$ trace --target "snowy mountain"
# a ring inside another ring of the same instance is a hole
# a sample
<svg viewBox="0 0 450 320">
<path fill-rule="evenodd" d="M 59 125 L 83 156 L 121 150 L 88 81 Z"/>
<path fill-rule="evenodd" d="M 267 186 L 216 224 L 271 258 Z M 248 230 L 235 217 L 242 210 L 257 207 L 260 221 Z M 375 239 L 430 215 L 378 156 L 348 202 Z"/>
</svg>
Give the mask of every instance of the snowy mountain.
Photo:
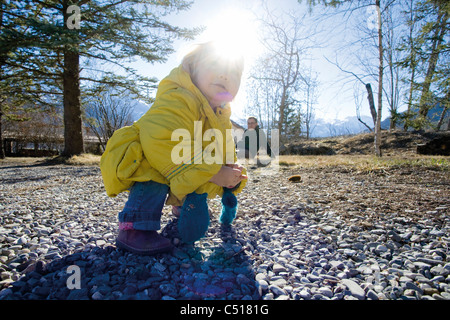
<svg viewBox="0 0 450 320">
<path fill-rule="evenodd" d="M 150 107 L 150 105 L 148 105 L 143 102 L 134 100 L 134 106 L 132 114 L 133 121 L 137 121 L 140 117 L 146 113 Z"/>
<path fill-rule="evenodd" d="M 311 137 L 327 137 L 345 135 L 351 135 L 369 131 L 361 122 L 359 122 L 356 116 L 349 116 L 342 120 L 340 119 L 330 120 L 332 121 L 321 119 L 316 119 L 312 122 L 311 129 Z M 373 122 L 371 117 L 367 116 L 361 116 L 362 120 L 369 126 L 373 126 Z"/>
<path fill-rule="evenodd" d="M 364 125 L 359 122 L 356 116 L 348 117 L 342 120 L 337 119 L 329 121 L 322 119 L 314 119 L 311 124 L 311 137 L 326 137 L 342 135 L 346 135 L 357 134 L 363 132 L 367 132 L 368 130 Z M 232 120 L 233 120 L 247 129 L 247 124 L 246 118 L 234 118 L 232 115 Z M 371 117 L 366 116 L 362 116 L 363 121 L 370 126 L 373 122 Z M 303 133 L 305 130 L 303 127 Z"/>
</svg>

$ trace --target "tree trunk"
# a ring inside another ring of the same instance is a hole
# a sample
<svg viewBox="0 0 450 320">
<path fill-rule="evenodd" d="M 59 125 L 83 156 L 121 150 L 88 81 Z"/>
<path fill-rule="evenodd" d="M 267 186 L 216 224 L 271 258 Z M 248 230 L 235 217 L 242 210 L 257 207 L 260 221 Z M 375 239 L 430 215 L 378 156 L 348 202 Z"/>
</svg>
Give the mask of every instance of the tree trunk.
<svg viewBox="0 0 450 320">
<path fill-rule="evenodd" d="M 404 125 L 403 130 L 406 132 L 408 130 L 410 117 L 411 117 L 411 111 L 413 96 L 414 84 L 416 67 L 415 66 L 415 62 L 413 62 L 412 65 L 412 69 L 410 81 L 410 85 L 408 101 L 407 106 L 406 116 L 404 119 Z"/>
<path fill-rule="evenodd" d="M 64 87 L 63 91 L 64 93 L 63 97 L 64 111 L 64 137 L 65 145 L 63 155 L 67 157 L 80 154 L 84 152 L 82 128 L 80 91 L 79 72 L 79 54 L 70 50 L 66 50 L 64 54 L 64 66 L 63 79 Z"/>
<path fill-rule="evenodd" d="M 373 95 L 373 92 L 370 83 L 365 84 L 368 95 L 367 97 L 369 102 L 369 106 L 371 114 L 373 121 L 375 127 L 376 125 L 377 117 L 377 113 L 375 107 Z"/>
<path fill-rule="evenodd" d="M 382 32 L 382 26 L 380 6 L 380 0 L 377 0 L 376 3 L 378 14 L 378 39 L 379 61 L 379 69 L 378 92 L 378 102 L 377 119 L 375 127 L 375 135 L 374 142 L 375 154 L 378 158 L 382 156 L 381 149 L 381 125 L 382 103 L 383 76 L 383 55 Z"/>
<path fill-rule="evenodd" d="M 1 111 L 1 105 L 0 107 L 0 159 L 4 159 L 5 157 L 4 146 L 2 134 L 2 119 L 3 113 Z"/>
<path fill-rule="evenodd" d="M 445 118 L 446 113 L 448 109 L 450 98 L 450 91 L 449 91 L 446 96 L 446 101 L 444 102 L 445 104 L 442 112 L 438 123 L 436 129 L 436 131 L 439 131 L 442 125 Z"/>
<path fill-rule="evenodd" d="M 78 43 L 74 43 L 72 44 L 66 44 L 64 50 L 63 90 L 64 120 L 64 137 L 65 145 L 63 153 L 63 156 L 69 157 L 74 155 L 78 155 L 84 152 L 82 127 L 81 108 L 80 82 L 79 77 L 80 70 L 79 67 L 79 60 Z M 66 0 L 63 6 L 64 21 L 67 21 L 69 16 L 67 12 L 68 4 Z M 76 30 L 72 28 L 72 32 L 76 32 Z"/>
<path fill-rule="evenodd" d="M 441 114 L 441 116 L 437 125 L 436 130 L 437 131 L 439 131 L 443 123 L 443 121 L 445 117 L 447 110 L 447 108 L 444 108 Z"/>
<path fill-rule="evenodd" d="M 2 107 L 0 103 L 0 159 L 4 159 L 5 158 L 5 154 L 3 146 L 2 127 L 2 118 L 3 116 Z M 3 28 L 3 0 L 1 0 L 0 3 L 0 32 Z M 2 70 L 5 60 L 3 56 L 0 56 L 0 80 L 4 79 L 3 78 L 3 74 Z"/>
<path fill-rule="evenodd" d="M 286 87 L 283 87 L 283 92 L 282 94 L 280 108 L 279 107 L 280 113 L 279 118 L 278 129 L 283 139 L 285 137 L 284 134 L 285 133 L 283 129 L 284 125 L 285 116 L 286 92 Z"/>
</svg>

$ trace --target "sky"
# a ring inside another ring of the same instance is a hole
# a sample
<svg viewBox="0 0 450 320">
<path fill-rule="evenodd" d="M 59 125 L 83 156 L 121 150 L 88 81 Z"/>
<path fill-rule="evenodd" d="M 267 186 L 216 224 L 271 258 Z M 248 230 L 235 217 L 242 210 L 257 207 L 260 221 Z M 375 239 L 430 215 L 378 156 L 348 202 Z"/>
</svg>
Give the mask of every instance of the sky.
<svg viewBox="0 0 450 320">
<path fill-rule="evenodd" d="M 259 44 L 256 39 L 259 31 L 258 24 L 254 19 L 254 12 L 261 12 L 261 0 L 195 0 L 191 9 L 167 17 L 166 21 L 174 25 L 185 27 L 206 26 L 206 31 L 191 42 L 177 41 L 174 44 L 175 53 L 171 55 L 164 64 L 147 64 L 140 61 L 132 65 L 144 75 L 156 77 L 160 80 L 170 73 L 172 69 L 180 64 L 183 52 L 189 45 L 210 40 L 223 30 L 222 26 L 226 26 L 225 30 L 242 30 L 238 32 L 242 38 L 240 43 L 244 46 L 249 55 L 246 60 L 246 70 L 258 52 Z M 353 93 L 354 80 L 350 79 L 326 59 L 333 61 L 338 57 L 345 64 L 346 58 L 340 54 L 340 46 L 349 34 L 349 22 L 341 17 L 335 17 L 319 22 L 311 18 L 307 20 L 308 24 L 313 24 L 322 31 L 316 36 L 317 48 L 312 50 L 310 57 L 307 62 L 318 75 L 319 84 L 317 104 L 315 106 L 315 117 L 330 121 L 356 116 L 356 110 Z M 297 0 L 266 0 L 272 12 L 281 13 L 285 11 L 293 11 L 300 16 L 307 11 L 306 0 L 299 4 Z M 243 106 L 247 103 L 245 97 L 245 75 L 238 95 L 232 105 L 233 114 L 232 119 L 244 118 Z M 367 100 L 363 95 L 361 99 L 362 105 L 361 115 L 370 116 Z M 317 7 L 313 9 L 316 16 L 327 10 L 322 7 Z M 387 117 L 387 111 L 383 111 L 383 118 Z M 369 14 L 362 10 L 361 14 Z M 364 89 L 360 92 L 364 95 Z"/>
</svg>

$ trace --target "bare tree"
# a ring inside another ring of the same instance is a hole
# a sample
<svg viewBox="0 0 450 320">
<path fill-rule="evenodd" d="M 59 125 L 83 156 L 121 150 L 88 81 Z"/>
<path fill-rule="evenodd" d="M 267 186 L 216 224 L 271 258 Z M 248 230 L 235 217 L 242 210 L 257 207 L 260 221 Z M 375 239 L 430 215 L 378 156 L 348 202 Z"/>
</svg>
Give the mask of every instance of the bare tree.
<svg viewBox="0 0 450 320">
<path fill-rule="evenodd" d="M 355 86 L 354 93 L 353 91 L 356 110 L 356 114 L 358 121 L 364 125 L 370 132 L 373 132 L 373 129 L 367 124 L 362 119 L 360 112 L 362 104 L 360 100 L 360 95 L 359 86 Z M 372 101 L 371 106 L 371 110 L 373 109 L 374 113 L 375 111 L 374 106 L 372 109 L 373 101 L 373 95 L 369 94 L 368 99 L 369 97 L 369 102 Z M 374 125 L 376 121 L 376 114 L 372 116 L 373 120 Z M 370 89 L 370 84 L 367 84 L 369 87 Z M 370 91 L 371 93 L 371 88 Z"/>
<path fill-rule="evenodd" d="M 382 24 L 381 13 L 380 0 L 376 0 L 375 4 L 377 12 L 377 20 L 378 42 L 379 61 L 378 82 L 378 103 L 377 118 L 375 130 L 375 137 L 374 141 L 375 155 L 379 157 L 383 156 L 382 155 L 381 150 L 381 123 L 382 105 L 383 83 L 383 61 L 384 63 L 383 54 L 383 39 Z"/>
<path fill-rule="evenodd" d="M 120 96 L 111 89 L 105 89 L 96 96 L 88 100 L 86 110 L 86 122 L 88 126 L 99 140 L 103 148 L 106 148 L 106 143 L 116 130 L 122 127 L 133 124 L 132 113 L 135 107 L 135 104 L 130 97 L 125 96 Z"/>
<path fill-rule="evenodd" d="M 407 10 L 405 13 L 407 16 L 406 24 L 408 29 L 404 37 L 403 42 L 398 48 L 399 51 L 407 51 L 407 53 L 403 60 L 397 63 L 403 68 L 409 68 L 410 70 L 408 79 L 404 78 L 403 81 L 409 85 L 407 92 L 407 101 L 406 99 L 407 109 L 403 116 L 404 122 L 403 130 L 407 131 L 410 125 L 413 112 L 413 96 L 415 89 L 415 84 L 417 75 L 419 59 L 419 45 L 414 36 L 416 32 L 418 16 L 414 10 L 414 0 L 409 0 L 407 4 Z"/>
<path fill-rule="evenodd" d="M 314 107 L 317 102 L 317 89 L 318 85 L 317 74 L 313 72 L 311 67 L 308 72 L 309 73 L 305 80 L 305 87 L 306 85 L 305 94 L 305 109 L 303 119 L 304 125 L 305 123 L 306 137 L 308 139 L 310 139 L 313 129 L 312 125 L 312 121 L 314 118 Z"/>
<path fill-rule="evenodd" d="M 305 75 L 303 62 L 307 57 L 308 50 L 312 47 L 311 39 L 314 31 L 307 29 L 305 16 L 298 16 L 298 13 L 284 13 L 278 16 L 266 7 L 264 16 L 260 18 L 263 32 L 261 39 L 265 52 L 259 59 L 257 65 L 251 72 L 250 81 L 256 83 L 249 99 L 254 105 L 258 105 L 260 109 L 265 111 L 269 126 L 275 122 L 283 140 L 290 130 L 288 122 L 297 122 L 300 108 L 301 92 L 310 81 Z M 269 114 L 276 116 L 271 118 Z"/>
<path fill-rule="evenodd" d="M 327 61 L 333 64 L 343 72 L 352 76 L 365 86 L 367 93 L 367 97 L 369 108 L 372 118 L 374 127 L 376 126 L 377 118 L 377 111 L 375 105 L 372 87 L 370 83 L 366 83 L 363 79 L 364 77 L 353 72 L 347 70 L 340 66 L 339 62 L 331 62 L 327 57 L 326 59 Z M 356 97 L 358 95 L 358 91 L 355 87 L 354 93 L 356 108 L 357 119 L 364 125 L 372 132 L 374 131 L 361 119 L 360 112 L 360 108 L 361 104 L 359 102 Z"/>
<path fill-rule="evenodd" d="M 399 35 L 397 31 L 399 25 L 404 21 L 399 21 L 395 6 L 386 6 L 386 12 L 384 21 L 385 25 L 385 39 L 384 58 L 387 64 L 386 69 L 387 71 L 385 75 L 386 79 L 386 84 L 383 88 L 386 99 L 389 107 L 390 119 L 390 126 L 389 130 L 393 130 L 395 129 L 400 116 L 398 110 L 399 108 L 401 84 L 400 79 L 401 75 L 400 74 L 401 69 L 399 68 L 398 63 L 400 60 L 400 55 L 397 49 L 399 45 L 400 41 Z"/>
<path fill-rule="evenodd" d="M 382 14 L 386 14 L 387 8 L 393 4 L 393 1 L 389 1 L 383 2 L 383 6 L 381 6 L 381 0 L 370 1 L 356 0 L 338 0 L 326 1 L 328 0 L 315 1 L 309 0 L 308 2 L 311 7 L 317 4 L 322 4 L 326 6 L 339 7 L 344 6 L 344 15 L 349 16 L 356 12 L 361 12 L 361 10 L 372 10 L 373 14 L 373 20 L 370 29 L 370 37 L 368 38 L 375 40 L 377 50 L 377 56 L 374 60 L 377 66 L 377 71 L 369 74 L 376 77 L 378 83 L 377 94 L 377 104 L 375 128 L 374 141 L 374 150 L 376 156 L 381 157 L 381 121 L 383 101 L 383 87 L 384 65 L 383 23 Z M 364 40 L 367 36 L 358 40 L 359 44 L 366 43 Z M 362 59 L 361 54 L 357 54 L 357 58 Z"/>
</svg>

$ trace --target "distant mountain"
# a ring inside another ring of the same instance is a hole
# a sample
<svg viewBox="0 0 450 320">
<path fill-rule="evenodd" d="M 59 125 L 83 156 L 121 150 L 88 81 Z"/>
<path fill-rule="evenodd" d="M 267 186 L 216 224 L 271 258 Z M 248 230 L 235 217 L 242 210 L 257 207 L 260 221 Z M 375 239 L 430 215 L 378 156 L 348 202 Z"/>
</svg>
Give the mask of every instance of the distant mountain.
<svg viewBox="0 0 450 320">
<path fill-rule="evenodd" d="M 359 121 L 356 116 L 350 116 L 343 119 L 327 120 L 319 118 L 312 121 L 311 126 L 311 137 L 316 138 L 320 138 L 347 135 L 352 135 L 369 132 L 368 128 Z M 428 111 L 428 118 L 432 123 L 437 124 L 443 111 L 443 106 L 438 105 Z M 380 122 L 382 130 L 388 130 L 390 127 L 390 115 Z M 373 119 L 369 116 L 361 116 L 362 121 L 372 128 L 373 128 Z M 247 128 L 246 119 L 242 118 L 232 119 L 240 124 L 245 128 Z M 443 123 L 443 127 L 441 130 L 446 127 L 450 117 L 450 112 L 447 113 Z M 397 124 L 397 128 L 403 128 L 403 121 L 399 120 Z M 301 131 L 306 132 L 305 127 Z"/>
<path fill-rule="evenodd" d="M 316 119 L 312 122 L 311 127 L 311 137 L 328 137 L 344 135 L 351 135 L 369 131 L 361 122 L 359 122 L 356 116 L 349 116 L 342 120 L 341 119 L 337 119 L 329 121 L 322 119 Z M 370 126 L 373 122 L 371 117 L 367 116 L 362 116 L 361 118 L 366 124 Z"/>
<path fill-rule="evenodd" d="M 441 116 L 444 109 L 444 107 L 439 104 L 438 104 L 433 108 L 431 108 L 428 112 L 427 117 L 430 121 L 431 123 L 436 124 L 439 122 Z M 392 119 L 388 116 L 385 120 L 381 122 L 381 128 L 384 129 L 389 129 L 390 125 L 390 120 Z M 450 112 L 447 112 L 444 119 L 442 127 L 443 125 L 444 129 L 446 127 L 449 120 L 450 114 Z M 403 128 L 404 124 L 404 120 L 399 120 L 396 125 L 397 128 Z M 401 115 L 405 113 L 406 112 L 400 112 Z"/>
<path fill-rule="evenodd" d="M 366 127 L 358 121 L 356 116 L 348 117 L 342 120 L 335 120 L 329 121 L 322 119 L 313 119 L 311 126 L 311 137 L 327 137 L 343 135 L 349 135 L 356 134 L 368 131 Z M 232 117 L 233 120 L 245 128 L 247 128 L 247 122 L 246 118 L 237 118 Z M 362 116 L 362 120 L 369 125 L 372 123 L 371 117 Z M 305 132 L 305 128 L 303 128 L 303 132 Z"/>
<path fill-rule="evenodd" d="M 366 126 L 359 122 L 356 116 L 350 116 L 343 119 L 327 120 L 318 118 L 313 120 L 311 126 L 311 137 L 318 138 L 346 135 L 352 135 L 369 132 Z M 133 120 L 138 120 L 141 116 L 147 112 L 150 107 L 151 106 L 139 101 L 134 101 L 135 105 L 133 113 Z M 442 107 L 438 106 L 429 111 L 428 115 L 432 122 L 437 122 L 442 112 Z M 247 118 L 235 117 L 232 115 L 231 119 L 246 129 L 247 127 Z M 390 123 L 390 117 L 386 117 L 381 124 L 381 128 L 385 130 L 389 129 Z M 373 122 L 371 116 L 362 116 L 361 119 L 373 129 Z M 401 120 L 397 125 L 397 127 L 403 127 L 403 123 Z M 448 122 L 449 112 L 444 122 L 444 126 Z M 302 132 L 305 132 L 304 127 Z"/>
<path fill-rule="evenodd" d="M 140 101 L 134 100 L 135 106 L 134 104 L 134 108 L 132 114 L 133 121 L 136 121 L 146 113 L 150 107 L 150 105 L 148 105 Z"/>
</svg>

